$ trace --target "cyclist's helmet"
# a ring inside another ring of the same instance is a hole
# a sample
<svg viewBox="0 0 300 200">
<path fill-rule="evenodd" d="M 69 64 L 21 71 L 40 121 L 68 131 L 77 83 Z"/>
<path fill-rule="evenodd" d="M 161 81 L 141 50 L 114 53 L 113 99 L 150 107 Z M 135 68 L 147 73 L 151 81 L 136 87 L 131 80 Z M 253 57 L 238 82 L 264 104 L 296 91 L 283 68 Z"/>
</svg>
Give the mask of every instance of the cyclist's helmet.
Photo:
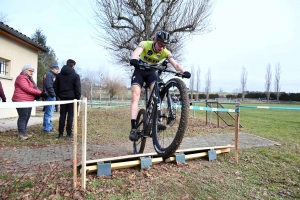
<svg viewBox="0 0 300 200">
<path fill-rule="evenodd" d="M 157 39 L 157 40 L 162 42 L 165 43 L 169 44 L 170 42 L 170 34 L 167 32 L 163 31 L 160 31 L 156 32 L 155 36 Z"/>
</svg>

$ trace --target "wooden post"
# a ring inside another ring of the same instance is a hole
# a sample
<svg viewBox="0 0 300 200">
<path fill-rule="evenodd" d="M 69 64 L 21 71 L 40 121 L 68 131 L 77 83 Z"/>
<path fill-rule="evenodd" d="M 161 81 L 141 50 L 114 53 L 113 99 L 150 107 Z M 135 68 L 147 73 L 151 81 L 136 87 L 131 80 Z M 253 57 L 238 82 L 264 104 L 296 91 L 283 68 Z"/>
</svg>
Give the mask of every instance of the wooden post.
<svg viewBox="0 0 300 200">
<path fill-rule="evenodd" d="M 234 144 L 235 148 L 235 164 L 238 164 L 238 138 L 239 122 L 239 108 L 236 109 L 235 125 L 235 146 Z"/>
<path fill-rule="evenodd" d="M 81 172 L 82 176 L 81 177 L 81 185 L 85 190 L 86 186 L 86 146 L 87 128 L 87 98 L 85 98 L 87 97 L 83 98 L 83 104 L 84 104 L 82 108 L 83 108 L 82 115 L 82 157 L 81 161 L 82 165 Z"/>
<path fill-rule="evenodd" d="M 77 186 L 77 101 L 75 98 L 74 101 L 75 99 L 74 104 L 74 114 L 75 112 L 74 119 L 74 131 L 73 146 L 74 144 L 73 151 L 73 187 L 76 188 Z"/>
</svg>

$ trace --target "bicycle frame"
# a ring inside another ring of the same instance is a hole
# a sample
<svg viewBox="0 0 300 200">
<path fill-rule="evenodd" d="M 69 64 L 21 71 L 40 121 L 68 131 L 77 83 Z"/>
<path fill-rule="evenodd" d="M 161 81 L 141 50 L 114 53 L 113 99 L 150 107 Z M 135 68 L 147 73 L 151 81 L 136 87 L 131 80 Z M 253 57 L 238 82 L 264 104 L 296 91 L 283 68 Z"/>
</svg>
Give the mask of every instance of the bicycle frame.
<svg viewBox="0 0 300 200">
<path fill-rule="evenodd" d="M 156 65 L 140 64 L 140 69 L 147 69 L 151 68 L 156 70 L 158 73 L 158 79 L 154 84 L 151 92 L 147 85 L 145 88 L 145 108 L 139 110 L 137 117 L 137 127 L 136 138 L 133 142 L 134 153 L 143 153 L 145 146 L 147 137 L 151 137 L 152 139 L 154 149 L 159 155 L 166 156 L 173 154 L 179 146 L 183 138 L 188 116 L 187 104 L 187 100 L 184 98 L 184 112 L 181 112 L 177 121 L 176 122 L 177 115 L 172 103 L 171 92 L 169 89 L 175 87 L 180 91 L 181 96 L 187 97 L 187 90 L 185 85 L 180 79 L 172 79 L 165 83 L 160 78 L 162 72 L 167 72 L 172 73 L 176 76 L 184 78 L 184 74 L 177 72 L 168 70 L 166 65 Z M 163 98 L 166 102 L 167 107 L 166 109 L 162 107 L 162 102 Z M 172 126 L 177 122 L 179 126 Z M 172 127 L 172 128 L 168 129 L 168 127 Z"/>
<path fill-rule="evenodd" d="M 156 81 L 149 97 L 149 88 L 145 88 L 145 93 L 146 111 L 146 120 L 144 130 L 147 130 L 144 132 L 144 136 L 152 137 L 151 136 L 150 134 L 151 130 L 152 120 L 154 116 L 153 116 L 154 114 L 153 109 L 157 109 L 158 116 L 161 116 L 161 101 L 159 93 L 160 92 L 158 84 L 158 82 Z M 156 105 L 154 105 L 154 101 L 153 98 L 157 99 L 156 100 Z M 140 125 L 142 124 L 138 124 L 138 128 Z"/>
</svg>

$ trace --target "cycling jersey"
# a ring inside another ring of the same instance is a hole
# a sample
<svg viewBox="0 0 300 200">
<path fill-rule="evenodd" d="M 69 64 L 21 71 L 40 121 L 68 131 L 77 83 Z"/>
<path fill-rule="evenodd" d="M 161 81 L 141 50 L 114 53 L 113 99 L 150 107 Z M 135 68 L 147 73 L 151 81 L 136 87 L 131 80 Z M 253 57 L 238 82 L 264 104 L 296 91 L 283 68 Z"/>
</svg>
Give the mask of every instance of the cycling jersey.
<svg viewBox="0 0 300 200">
<path fill-rule="evenodd" d="M 153 45 L 154 45 L 153 41 L 143 41 L 139 43 L 138 47 L 143 48 L 143 51 L 140 56 L 140 61 L 152 65 L 156 64 L 163 60 L 167 59 L 168 60 L 173 57 L 170 51 L 166 49 L 164 49 L 160 52 L 156 53 L 153 49 Z M 150 69 L 145 69 L 135 68 L 131 81 L 131 85 L 137 85 L 141 88 L 143 87 L 143 83 L 146 82 L 146 85 L 149 86 L 153 84 L 157 79 L 157 75 L 156 70 Z"/>
<path fill-rule="evenodd" d="M 168 60 L 173 57 L 170 51 L 165 48 L 160 52 L 158 52 L 158 53 L 154 51 L 152 45 L 153 45 L 153 41 L 141 41 L 138 46 L 142 48 L 143 48 L 143 52 L 141 53 L 140 58 L 142 61 L 147 63 L 151 65 L 159 63 L 162 60 L 166 59 Z"/>
</svg>

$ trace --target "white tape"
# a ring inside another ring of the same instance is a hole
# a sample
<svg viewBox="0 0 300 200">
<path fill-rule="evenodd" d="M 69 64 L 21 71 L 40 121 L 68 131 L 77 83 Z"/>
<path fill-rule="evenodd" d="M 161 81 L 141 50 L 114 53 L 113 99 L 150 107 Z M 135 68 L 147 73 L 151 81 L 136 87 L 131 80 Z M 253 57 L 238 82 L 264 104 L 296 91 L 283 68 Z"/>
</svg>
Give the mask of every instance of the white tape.
<svg viewBox="0 0 300 200">
<path fill-rule="evenodd" d="M 69 103 L 80 102 L 84 100 L 68 100 L 66 101 L 36 101 L 18 102 L 8 102 L 0 103 L 0 109 L 15 108 L 19 108 L 36 107 L 50 105 L 67 104 Z"/>
<path fill-rule="evenodd" d="M 269 109 L 269 106 L 257 106 L 257 108 L 260 108 Z"/>
</svg>

